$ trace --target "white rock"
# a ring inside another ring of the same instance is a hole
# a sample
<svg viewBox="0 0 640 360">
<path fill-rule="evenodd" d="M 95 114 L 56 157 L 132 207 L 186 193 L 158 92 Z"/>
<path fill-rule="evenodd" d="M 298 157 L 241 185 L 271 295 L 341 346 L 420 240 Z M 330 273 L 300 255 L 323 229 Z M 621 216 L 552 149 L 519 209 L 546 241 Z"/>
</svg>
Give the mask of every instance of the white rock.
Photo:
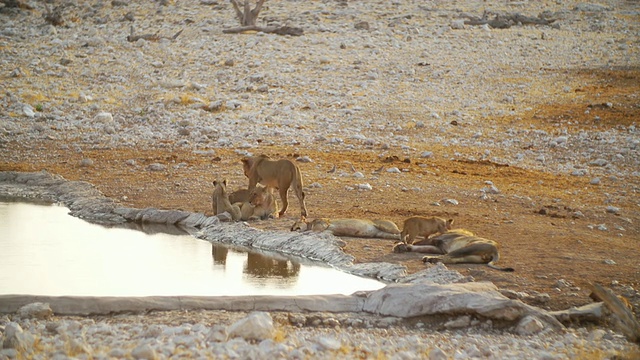
<svg viewBox="0 0 640 360">
<path fill-rule="evenodd" d="M 244 338 L 246 340 L 258 340 L 273 339 L 275 332 L 275 328 L 270 314 L 265 312 L 253 312 L 243 319 L 238 321 L 227 328 L 229 338 L 238 337 Z"/>
<path fill-rule="evenodd" d="M 396 167 L 392 167 L 385 170 L 389 173 L 400 173 L 401 171 Z"/>
<path fill-rule="evenodd" d="M 225 327 L 221 325 L 213 325 L 206 336 L 206 340 L 210 342 L 222 342 L 227 341 L 228 336 L 227 335 L 227 331 Z"/>
<path fill-rule="evenodd" d="M 607 206 L 606 208 L 606 212 L 609 213 L 618 214 L 620 212 L 620 208 L 612 206 Z"/>
<path fill-rule="evenodd" d="M 448 321 L 444 324 L 445 328 L 450 329 L 460 328 L 467 327 L 470 325 L 471 321 L 471 317 L 467 315 L 465 315 L 452 320 Z"/>
<path fill-rule="evenodd" d="M 18 324 L 14 322 L 10 322 L 5 326 L 4 331 L 4 336 L 3 347 L 6 349 L 14 349 L 23 354 L 32 352 L 35 339 L 34 336 L 27 332 L 23 331 L 22 327 Z"/>
<path fill-rule="evenodd" d="M 162 164 L 158 163 L 151 163 L 147 168 L 147 170 L 152 171 L 164 171 L 166 170 L 166 166 Z"/>
<path fill-rule="evenodd" d="M 27 318 L 46 319 L 52 316 L 53 312 L 48 303 L 43 303 L 37 302 L 22 306 L 17 312 L 17 315 L 23 318 Z"/>
<path fill-rule="evenodd" d="M 309 163 L 314 162 L 307 156 L 304 156 L 296 158 L 296 161 L 304 163 Z"/>
<path fill-rule="evenodd" d="M 357 189 L 362 190 L 369 191 L 373 189 L 371 185 L 369 183 L 365 183 L 363 184 L 358 184 L 356 185 Z"/>
<path fill-rule="evenodd" d="M 157 356 L 156 352 L 150 345 L 146 344 L 143 344 L 138 346 L 132 350 L 131 355 L 134 359 L 153 360 L 157 360 Z"/>
<path fill-rule="evenodd" d="M 606 331 L 602 329 L 595 329 L 589 333 L 588 338 L 589 341 L 601 341 L 606 333 Z"/>
<path fill-rule="evenodd" d="M 573 285 L 571 282 L 564 279 L 560 279 L 556 282 L 555 286 L 559 288 L 567 288 L 573 286 Z"/>
<path fill-rule="evenodd" d="M 449 359 L 449 357 L 443 350 L 438 347 L 435 347 L 429 352 L 428 357 L 429 360 L 445 360 Z"/>
<path fill-rule="evenodd" d="M 112 123 L 113 121 L 113 117 L 111 113 L 107 112 L 101 112 L 97 114 L 96 114 L 93 119 L 94 122 L 103 123 Z"/>
<path fill-rule="evenodd" d="M 108 354 L 110 357 L 117 358 L 125 358 L 126 354 L 125 350 L 121 348 L 114 348 L 110 350 L 109 350 Z"/>
<path fill-rule="evenodd" d="M 465 27 L 464 19 L 457 19 L 452 21 L 451 20 L 450 27 L 453 29 L 459 30 L 460 29 L 464 29 Z"/>
<path fill-rule="evenodd" d="M 500 192 L 500 191 L 495 185 L 491 185 L 490 187 L 483 188 L 481 191 L 485 193 L 494 194 L 499 194 Z"/>
<path fill-rule="evenodd" d="M 340 349 L 342 345 L 341 342 L 333 337 L 327 336 L 321 336 L 316 339 L 316 342 L 325 350 L 330 350 L 334 351 Z"/>
<path fill-rule="evenodd" d="M 22 111 L 23 109 L 23 113 L 28 117 L 31 118 L 35 117 L 35 112 L 33 108 L 29 105 L 24 105 Z"/>
<path fill-rule="evenodd" d="M 516 333 L 523 336 L 527 336 L 536 334 L 542 331 L 545 327 L 543 323 L 539 319 L 534 316 L 528 316 L 524 317 L 518 324 L 515 329 Z"/>
<path fill-rule="evenodd" d="M 421 153 L 421 157 L 424 158 L 429 158 L 433 156 L 433 152 L 429 151 L 425 151 Z"/>
</svg>

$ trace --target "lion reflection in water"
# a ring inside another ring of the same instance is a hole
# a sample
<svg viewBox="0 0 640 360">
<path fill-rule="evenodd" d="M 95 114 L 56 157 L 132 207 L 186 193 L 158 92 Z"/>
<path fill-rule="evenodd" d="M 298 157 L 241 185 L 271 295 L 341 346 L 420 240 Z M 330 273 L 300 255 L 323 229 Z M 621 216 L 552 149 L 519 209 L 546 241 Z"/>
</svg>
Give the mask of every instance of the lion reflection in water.
<svg viewBox="0 0 640 360">
<path fill-rule="evenodd" d="M 288 278 L 297 277 L 300 271 L 300 264 L 284 258 L 277 258 L 253 252 L 247 252 L 247 260 L 243 272 L 260 278 L 273 277 Z M 226 261 L 229 250 L 226 246 L 214 244 L 212 244 L 212 255 L 214 264 L 221 265 L 226 265 Z"/>
</svg>

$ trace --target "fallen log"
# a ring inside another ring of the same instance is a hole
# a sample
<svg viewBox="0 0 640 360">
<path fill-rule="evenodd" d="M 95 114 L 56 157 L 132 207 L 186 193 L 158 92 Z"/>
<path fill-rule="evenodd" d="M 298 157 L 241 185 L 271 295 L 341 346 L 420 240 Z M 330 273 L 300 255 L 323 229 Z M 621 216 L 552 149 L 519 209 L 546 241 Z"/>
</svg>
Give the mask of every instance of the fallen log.
<svg viewBox="0 0 640 360">
<path fill-rule="evenodd" d="M 482 17 L 465 14 L 461 16 L 469 19 L 464 22 L 466 25 L 479 26 L 487 24 L 492 28 L 501 29 L 505 29 L 517 24 L 526 25 L 550 25 L 558 19 L 552 19 L 539 16 L 535 17 L 526 16 L 518 13 L 508 14 L 495 14 L 494 19 L 489 19 L 488 14 L 484 13 Z"/>
<path fill-rule="evenodd" d="M 630 342 L 640 343 L 640 323 L 628 307 L 609 289 L 595 283 L 589 285 L 592 292 L 591 297 L 604 303 L 611 312 L 616 315 L 620 322 L 619 324 L 620 329 Z"/>
<path fill-rule="evenodd" d="M 304 32 L 302 28 L 292 27 L 288 26 L 272 27 L 270 26 L 264 27 L 252 25 L 253 26 L 243 26 L 234 28 L 224 29 L 223 33 L 231 34 L 235 34 L 255 31 L 256 32 L 271 33 L 279 35 L 301 36 Z"/>
</svg>

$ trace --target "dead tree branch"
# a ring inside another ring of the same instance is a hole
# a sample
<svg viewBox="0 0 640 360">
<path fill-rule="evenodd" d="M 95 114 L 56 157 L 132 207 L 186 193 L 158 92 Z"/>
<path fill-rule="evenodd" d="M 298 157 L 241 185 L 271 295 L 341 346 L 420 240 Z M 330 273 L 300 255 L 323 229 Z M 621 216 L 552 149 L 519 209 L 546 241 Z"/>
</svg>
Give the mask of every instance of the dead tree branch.
<svg viewBox="0 0 640 360">
<path fill-rule="evenodd" d="M 222 33 L 235 34 L 256 31 L 256 32 L 271 33 L 281 35 L 301 36 L 303 33 L 303 29 L 289 26 L 279 26 L 281 27 L 269 26 L 262 27 L 256 25 L 257 18 L 266 0 L 258 0 L 255 7 L 251 10 L 249 0 L 244 0 L 243 5 L 239 4 L 237 0 L 230 0 L 241 26 L 236 28 L 224 29 Z"/>
<path fill-rule="evenodd" d="M 254 9 L 250 9 L 250 5 L 249 0 L 245 0 L 243 6 L 244 10 L 240 10 L 240 6 L 236 0 L 229 0 L 233 6 L 241 26 L 255 26 L 257 18 L 266 0 L 258 0 Z"/>
<path fill-rule="evenodd" d="M 271 33 L 279 35 L 283 35 L 300 36 L 304 33 L 303 29 L 295 27 L 284 26 L 278 27 L 270 26 L 272 27 L 248 26 L 241 26 L 243 27 L 232 28 L 223 30 L 223 33 L 231 34 L 235 34 L 253 31 L 267 33 Z"/>
<path fill-rule="evenodd" d="M 127 36 L 127 41 L 131 42 L 135 42 L 141 39 L 148 41 L 158 41 L 162 39 L 174 40 L 182 33 L 183 29 L 182 29 L 172 36 L 170 37 L 162 36 L 158 35 L 159 31 L 154 34 L 147 34 L 135 35 L 134 32 L 134 28 L 132 25 L 130 28 L 130 35 Z"/>
<path fill-rule="evenodd" d="M 550 25 L 558 19 L 552 19 L 541 16 L 542 14 L 537 17 L 533 17 L 522 15 L 518 13 L 508 14 L 495 14 L 494 19 L 489 19 L 489 14 L 485 12 L 482 17 L 479 17 L 467 14 L 463 14 L 462 17 L 469 19 L 464 22 L 467 25 L 488 25 L 492 28 L 501 29 L 505 29 L 517 24 L 524 25 Z"/>
<path fill-rule="evenodd" d="M 617 316 L 620 322 L 619 326 L 621 330 L 630 342 L 640 343 L 640 324 L 631 311 L 611 290 L 595 283 L 589 285 L 592 292 L 592 298 L 602 301 L 611 311 L 611 312 Z"/>
</svg>

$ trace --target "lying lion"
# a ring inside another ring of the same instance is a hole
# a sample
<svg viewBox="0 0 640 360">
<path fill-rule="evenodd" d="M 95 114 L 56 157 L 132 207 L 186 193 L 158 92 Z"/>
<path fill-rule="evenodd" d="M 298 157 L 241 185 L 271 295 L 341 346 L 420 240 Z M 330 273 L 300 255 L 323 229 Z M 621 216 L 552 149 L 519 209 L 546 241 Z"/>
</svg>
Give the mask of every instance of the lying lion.
<svg viewBox="0 0 640 360">
<path fill-rule="evenodd" d="M 212 209 L 215 216 L 226 211 L 231 214 L 232 220 L 237 221 L 255 220 L 273 218 L 277 217 L 278 209 L 276 200 L 271 188 L 257 186 L 251 191 L 242 190 L 236 191 L 230 194 L 227 193 L 227 179 L 221 180 L 216 180 L 213 182 L 214 190 L 212 197 Z"/>
<path fill-rule="evenodd" d="M 291 231 L 314 231 L 319 232 L 324 231 L 328 231 L 337 236 L 364 237 L 369 238 L 400 239 L 400 231 L 395 223 L 388 220 L 380 219 L 374 220 L 349 218 L 351 219 L 335 219 L 331 220 L 326 218 L 317 218 L 310 222 L 304 217 L 292 224 Z"/>
<path fill-rule="evenodd" d="M 493 264 L 499 260 L 498 244 L 494 241 L 476 236 L 469 231 L 462 229 L 454 229 L 443 234 L 410 244 L 402 242 L 394 244 L 393 251 L 396 253 L 413 252 L 433 254 L 442 254 L 442 256 L 435 257 L 425 256 L 422 259 L 423 262 L 435 263 L 440 262 L 447 264 L 472 263 L 479 264 L 485 264 L 490 267 L 502 271 L 515 271 L 511 267 L 503 268 Z"/>
</svg>

